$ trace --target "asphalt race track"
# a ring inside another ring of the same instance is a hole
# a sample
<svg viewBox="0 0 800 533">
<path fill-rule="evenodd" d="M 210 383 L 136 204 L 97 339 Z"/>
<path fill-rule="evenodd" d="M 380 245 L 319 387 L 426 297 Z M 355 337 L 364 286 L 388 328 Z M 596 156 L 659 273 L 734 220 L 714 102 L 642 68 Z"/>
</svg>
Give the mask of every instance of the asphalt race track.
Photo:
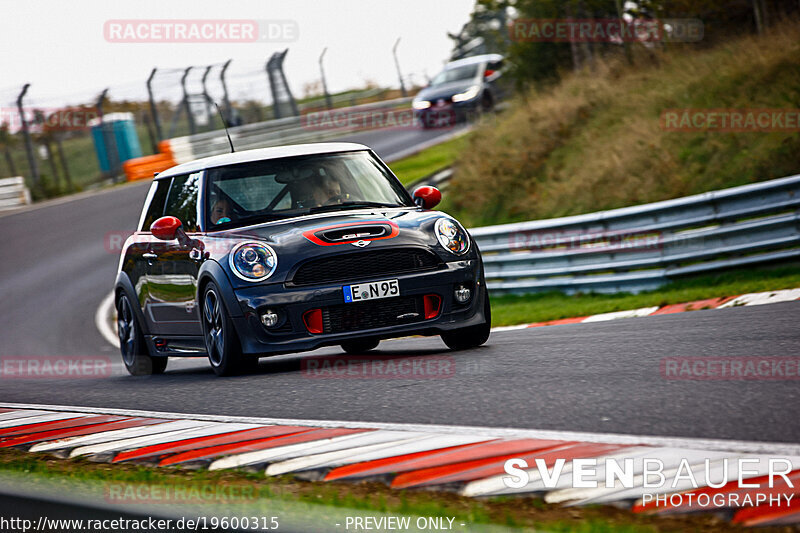
<svg viewBox="0 0 800 533">
<path fill-rule="evenodd" d="M 784 442 L 800 441 L 800 426 L 794 423 L 800 392 L 797 381 L 675 381 L 662 378 L 659 364 L 664 357 L 728 356 L 796 356 L 800 341 L 800 302 L 777 304 L 493 333 L 487 346 L 471 351 L 449 353 L 438 338 L 394 340 L 382 343 L 375 355 L 386 360 L 442 364 L 451 371 L 402 380 L 379 374 L 368 378 L 317 376 L 308 369 L 315 360 L 292 355 L 263 360 L 256 375 L 217 379 L 204 360 L 171 360 L 167 375 L 133 379 L 118 364 L 112 377 L 63 380 L 0 379 L 0 401 L 108 407 L 199 413 L 359 421 L 451 424 Z M 108 250 L 108 233 L 129 233 L 137 221 L 147 184 L 129 185 L 67 201 L 57 201 L 10 215 L 0 215 L 2 242 L 0 268 L 0 357 L 106 355 L 118 362 L 118 351 L 105 342 L 94 326 L 95 309 L 112 286 L 118 259 L 117 250 Z M 396 131 L 347 137 L 371 144 L 385 158 L 446 131 Z M 314 352 L 311 357 L 341 353 L 333 348 Z"/>
</svg>

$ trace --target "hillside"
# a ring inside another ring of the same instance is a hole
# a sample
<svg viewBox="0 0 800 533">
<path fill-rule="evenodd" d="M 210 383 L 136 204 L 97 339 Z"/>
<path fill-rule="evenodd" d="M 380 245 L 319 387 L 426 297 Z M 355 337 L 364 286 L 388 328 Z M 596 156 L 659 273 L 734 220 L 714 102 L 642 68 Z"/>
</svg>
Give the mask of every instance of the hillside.
<svg viewBox="0 0 800 533">
<path fill-rule="evenodd" d="M 666 131 L 659 120 L 666 109 L 711 109 L 800 109 L 800 30 L 796 25 L 783 27 L 762 38 L 743 37 L 704 49 L 687 45 L 637 57 L 635 68 L 613 60 L 596 65 L 593 71 L 568 76 L 554 88 L 513 101 L 511 109 L 476 130 L 455 165 L 456 172 L 444 207 L 470 226 L 562 216 L 655 201 L 789 175 L 800 172 L 800 135 L 795 132 L 748 132 L 742 133 Z"/>
</svg>

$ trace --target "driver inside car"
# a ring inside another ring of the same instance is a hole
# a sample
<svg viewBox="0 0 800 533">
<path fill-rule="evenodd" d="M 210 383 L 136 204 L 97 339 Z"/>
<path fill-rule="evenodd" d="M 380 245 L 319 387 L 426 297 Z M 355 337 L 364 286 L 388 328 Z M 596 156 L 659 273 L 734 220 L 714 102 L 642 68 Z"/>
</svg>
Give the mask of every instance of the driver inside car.
<svg viewBox="0 0 800 533">
<path fill-rule="evenodd" d="M 349 196 L 342 193 L 342 188 L 340 182 L 335 178 L 329 174 L 319 172 L 319 170 L 305 169 L 306 177 L 293 183 L 292 192 L 292 197 L 296 207 L 301 208 L 317 207 L 342 203 Z"/>
<path fill-rule="evenodd" d="M 228 222 L 231 222 L 232 210 L 230 203 L 225 197 L 217 197 L 216 201 L 213 203 L 210 214 L 210 219 L 213 224 L 220 224 Z"/>
</svg>

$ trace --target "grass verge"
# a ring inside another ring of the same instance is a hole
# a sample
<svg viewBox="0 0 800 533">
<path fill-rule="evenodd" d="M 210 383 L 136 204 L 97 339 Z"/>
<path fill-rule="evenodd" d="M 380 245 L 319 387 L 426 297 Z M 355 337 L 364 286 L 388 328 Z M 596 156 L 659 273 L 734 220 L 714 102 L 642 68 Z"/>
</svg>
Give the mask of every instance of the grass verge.
<svg viewBox="0 0 800 533">
<path fill-rule="evenodd" d="M 390 164 L 391 168 L 403 184 L 407 185 L 419 179 L 451 166 L 461 152 L 467 145 L 467 134 L 449 140 L 423 150 L 414 155 L 403 158 Z"/>
<path fill-rule="evenodd" d="M 655 306 L 675 304 L 724 296 L 733 296 L 747 293 L 800 287 L 800 269 L 796 266 L 781 266 L 767 269 L 748 269 L 736 270 L 672 282 L 658 290 L 636 294 L 579 294 L 571 296 L 558 292 L 551 292 L 520 296 L 508 295 L 492 297 L 492 326 L 503 326 L 544 321 Z"/>
<path fill-rule="evenodd" d="M 411 491 L 391 490 L 381 483 L 320 483 L 297 480 L 288 476 L 267 478 L 261 473 L 249 473 L 241 471 L 200 471 L 169 468 L 151 468 L 130 464 L 109 465 L 77 459 L 69 460 L 55 458 L 42 454 L 32 454 L 16 449 L 0 449 L 0 475 L 44 479 L 51 486 L 62 486 L 67 493 L 75 486 L 92 486 L 95 498 L 105 498 L 109 493 L 109 484 L 118 490 L 120 484 L 135 487 L 131 492 L 137 494 L 156 492 L 140 489 L 145 485 L 153 487 L 180 486 L 202 493 L 202 487 L 213 486 L 217 495 L 219 487 L 236 487 L 236 494 L 254 495 L 270 509 L 281 509 L 279 502 L 293 502 L 320 508 L 337 508 L 395 515 L 450 517 L 469 526 L 494 525 L 527 530 L 545 530 L 551 532 L 665 532 L 690 531 L 708 532 L 738 530 L 716 515 L 689 515 L 666 517 L 632 514 L 625 510 L 609 506 L 594 506 L 570 508 L 546 504 L 540 499 L 532 497 L 500 497 L 488 499 L 473 499 L 461 497 L 451 492 Z M 233 517 L 235 507 L 227 507 Z M 468 527 L 455 529 L 472 530 Z"/>
</svg>

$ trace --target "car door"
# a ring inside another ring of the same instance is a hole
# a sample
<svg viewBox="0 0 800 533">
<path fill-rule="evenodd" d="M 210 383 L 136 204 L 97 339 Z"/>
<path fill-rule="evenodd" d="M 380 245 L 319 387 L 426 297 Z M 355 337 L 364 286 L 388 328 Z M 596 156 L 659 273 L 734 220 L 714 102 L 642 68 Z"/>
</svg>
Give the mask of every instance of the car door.
<svg viewBox="0 0 800 533">
<path fill-rule="evenodd" d="M 150 227 L 152 223 L 163 215 L 167 195 L 172 179 L 161 179 L 153 182 L 146 198 L 143 210 L 132 242 L 127 251 L 123 268 L 130 278 L 145 319 L 147 331 L 153 334 L 157 333 L 156 325 L 149 311 L 150 294 L 148 277 L 153 260 L 156 256 L 154 248 L 160 243 L 150 232 Z"/>
<path fill-rule="evenodd" d="M 149 313 L 155 324 L 155 331 L 164 336 L 198 336 L 202 334 L 197 306 L 195 301 L 198 273 L 201 260 L 199 250 L 190 245 L 186 246 L 174 239 L 170 241 L 159 241 L 154 250 L 155 256 L 149 265 L 148 279 L 149 293 Z M 198 203 L 202 172 L 174 177 L 166 197 L 164 216 L 175 216 L 181 221 L 184 231 L 192 238 L 198 237 Z"/>
</svg>

